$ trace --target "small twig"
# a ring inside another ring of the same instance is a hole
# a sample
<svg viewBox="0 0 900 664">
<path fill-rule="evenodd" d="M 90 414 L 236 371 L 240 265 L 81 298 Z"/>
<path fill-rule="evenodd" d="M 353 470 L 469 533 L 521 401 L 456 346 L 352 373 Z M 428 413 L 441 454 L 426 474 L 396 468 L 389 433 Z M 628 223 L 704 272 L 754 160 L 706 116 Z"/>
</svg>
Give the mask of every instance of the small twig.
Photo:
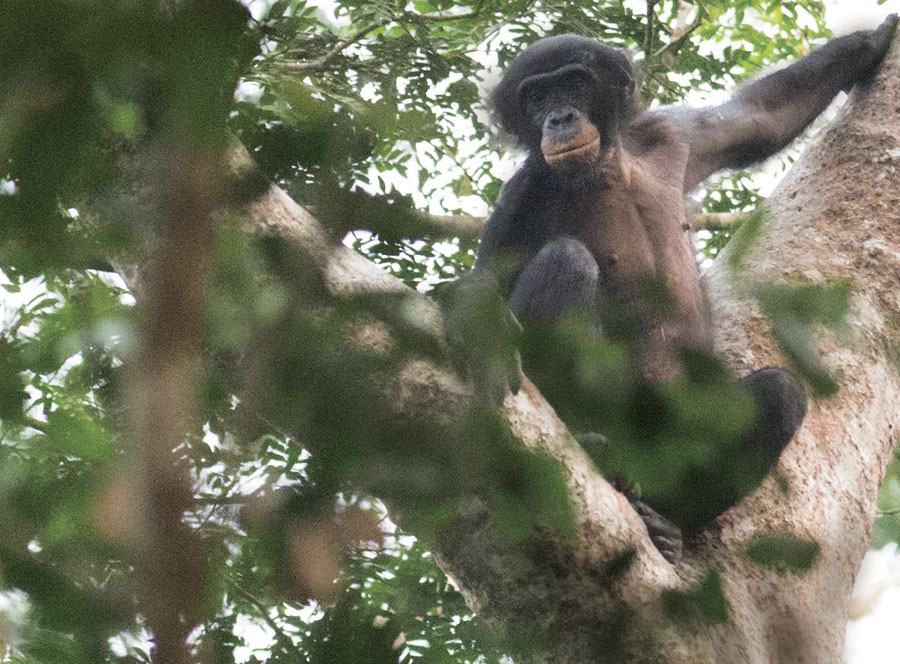
<svg viewBox="0 0 900 664">
<path fill-rule="evenodd" d="M 388 21 L 381 21 L 369 25 L 341 41 L 333 48 L 321 57 L 315 60 L 303 62 L 288 62 L 282 63 L 284 67 L 296 71 L 316 71 L 324 69 L 347 48 L 356 43 L 370 33 L 378 28 L 383 26 Z"/>
<path fill-rule="evenodd" d="M 648 80 L 655 81 L 658 86 L 671 92 L 677 91 L 677 84 L 670 80 L 663 74 L 657 71 L 657 72 L 649 72 Z"/>
<path fill-rule="evenodd" d="M 297 655 L 302 655 L 302 651 L 296 650 L 294 642 L 278 623 L 269 615 L 268 608 L 263 601 L 257 598 L 248 591 L 239 585 L 234 579 L 229 577 L 228 581 L 231 588 L 249 602 L 259 613 L 261 617 L 283 642 L 291 645 L 295 650 Z"/>
<path fill-rule="evenodd" d="M 36 430 L 44 434 L 48 434 L 47 423 L 36 419 L 29 416 L 24 416 L 21 423 L 28 427 Z"/>
<path fill-rule="evenodd" d="M 687 41 L 695 30 L 699 28 L 703 20 L 703 12 L 701 7 L 698 3 L 697 15 L 692 23 L 681 31 L 676 30 L 673 34 L 679 35 L 673 40 L 659 49 L 653 56 L 656 59 L 661 59 L 667 56 L 674 57 Z"/>
<path fill-rule="evenodd" d="M 475 19 L 480 15 L 478 11 L 473 11 L 464 14 L 448 15 L 437 14 L 419 15 L 414 15 L 415 19 L 420 20 L 439 22 Z"/>
<path fill-rule="evenodd" d="M 463 175 L 473 182 L 476 181 L 469 174 L 465 166 L 459 161 L 451 147 L 442 139 L 438 140 L 438 145 L 435 144 L 435 140 L 427 141 L 439 150 L 441 154 L 442 154 L 448 158 L 459 168 Z M 489 204 L 492 202 L 482 192 L 478 194 L 483 200 Z"/>
<path fill-rule="evenodd" d="M 193 502 L 196 507 L 209 507 L 218 508 L 228 506 L 244 506 L 253 499 L 247 496 L 240 495 L 240 496 L 221 497 L 219 496 L 200 496 L 194 497 Z"/>
<path fill-rule="evenodd" d="M 217 510 L 227 504 L 239 504 L 231 500 L 231 495 L 239 485 L 241 481 L 241 476 L 236 474 L 227 485 L 222 488 L 215 497 L 201 502 L 202 499 L 195 496 L 193 499 L 194 508 L 192 512 L 197 520 L 197 529 L 201 530 L 208 524 L 215 514 Z M 197 507 L 202 506 L 210 508 L 205 516 L 200 515 Z"/>
</svg>

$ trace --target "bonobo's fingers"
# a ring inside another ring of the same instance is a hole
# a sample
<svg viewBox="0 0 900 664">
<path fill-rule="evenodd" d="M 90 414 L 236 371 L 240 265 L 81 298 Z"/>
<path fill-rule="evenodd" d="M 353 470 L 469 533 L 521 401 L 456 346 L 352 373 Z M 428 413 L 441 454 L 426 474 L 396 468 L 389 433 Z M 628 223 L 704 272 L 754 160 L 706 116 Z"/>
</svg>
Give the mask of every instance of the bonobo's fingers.
<svg viewBox="0 0 900 664">
<path fill-rule="evenodd" d="M 629 496 L 629 500 L 636 511 L 645 523 L 651 540 L 658 550 L 669 563 L 676 564 L 681 560 L 683 553 L 683 546 L 682 533 L 674 523 L 666 519 L 641 500 Z"/>
<path fill-rule="evenodd" d="M 891 14 L 881 23 L 877 29 L 861 31 L 854 33 L 864 39 L 869 48 L 867 57 L 871 57 L 870 71 L 859 80 L 862 82 L 869 82 L 877 70 L 877 66 L 881 63 L 890 47 L 896 33 L 898 24 L 898 18 L 896 14 Z"/>
<path fill-rule="evenodd" d="M 883 58 L 889 47 L 896 33 L 898 22 L 898 18 L 897 14 L 890 14 L 877 29 L 872 32 L 871 38 L 876 56 L 879 61 Z"/>
</svg>

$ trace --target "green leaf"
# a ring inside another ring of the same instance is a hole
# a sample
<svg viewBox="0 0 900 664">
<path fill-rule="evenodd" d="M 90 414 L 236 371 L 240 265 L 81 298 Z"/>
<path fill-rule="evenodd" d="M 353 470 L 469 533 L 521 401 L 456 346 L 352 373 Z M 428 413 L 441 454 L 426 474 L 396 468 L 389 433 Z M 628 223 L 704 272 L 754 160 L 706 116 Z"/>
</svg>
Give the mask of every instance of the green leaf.
<svg viewBox="0 0 900 664">
<path fill-rule="evenodd" d="M 756 535 L 748 545 L 745 551 L 747 558 L 755 563 L 769 568 L 781 575 L 789 574 L 801 577 L 811 570 L 818 559 L 821 546 L 813 540 L 803 538 L 785 532 L 784 534 Z"/>
<path fill-rule="evenodd" d="M 686 591 L 667 590 L 663 591 L 661 598 L 666 615 L 674 622 L 689 632 L 694 633 L 706 628 L 719 624 L 723 624 L 729 619 L 729 607 L 724 594 L 720 577 L 717 572 L 710 572 L 704 579 Z"/>
</svg>

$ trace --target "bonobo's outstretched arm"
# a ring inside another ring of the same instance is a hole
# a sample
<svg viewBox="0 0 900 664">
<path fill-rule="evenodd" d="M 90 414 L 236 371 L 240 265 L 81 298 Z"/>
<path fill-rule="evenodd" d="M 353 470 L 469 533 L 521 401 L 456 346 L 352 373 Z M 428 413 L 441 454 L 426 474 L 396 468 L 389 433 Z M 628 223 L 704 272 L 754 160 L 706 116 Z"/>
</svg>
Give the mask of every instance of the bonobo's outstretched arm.
<svg viewBox="0 0 900 664">
<path fill-rule="evenodd" d="M 711 174 L 723 168 L 742 167 L 769 157 L 784 147 L 818 116 L 841 90 L 848 90 L 856 83 L 869 78 L 886 53 L 896 30 L 897 16 L 891 15 L 878 29 L 860 31 L 834 39 L 792 65 L 758 80 L 740 89 L 732 100 L 720 106 L 696 109 L 677 107 L 660 111 L 677 126 L 691 149 L 685 177 L 685 191 L 690 190 Z"/>
</svg>

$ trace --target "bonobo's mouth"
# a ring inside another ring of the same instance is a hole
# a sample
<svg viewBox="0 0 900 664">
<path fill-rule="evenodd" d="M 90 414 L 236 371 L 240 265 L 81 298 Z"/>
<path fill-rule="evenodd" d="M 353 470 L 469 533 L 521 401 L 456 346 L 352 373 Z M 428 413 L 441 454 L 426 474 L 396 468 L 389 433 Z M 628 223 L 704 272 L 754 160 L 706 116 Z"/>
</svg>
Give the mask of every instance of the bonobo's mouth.
<svg viewBox="0 0 900 664">
<path fill-rule="evenodd" d="M 592 161 L 599 155 L 601 142 L 599 136 L 595 136 L 585 142 L 581 142 L 574 146 L 570 143 L 559 145 L 547 142 L 542 142 L 542 153 L 548 165 L 552 166 L 568 162 L 575 162 Z"/>
</svg>

